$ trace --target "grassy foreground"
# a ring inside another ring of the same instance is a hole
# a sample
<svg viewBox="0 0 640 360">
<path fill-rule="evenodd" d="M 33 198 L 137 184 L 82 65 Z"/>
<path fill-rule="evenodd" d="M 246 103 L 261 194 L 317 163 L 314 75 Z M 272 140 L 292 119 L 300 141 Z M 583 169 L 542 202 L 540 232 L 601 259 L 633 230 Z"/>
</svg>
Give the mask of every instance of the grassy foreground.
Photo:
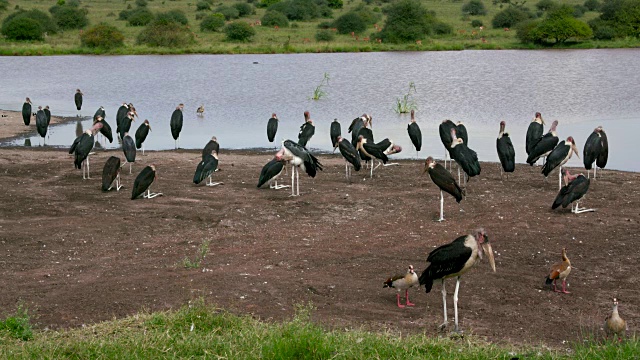
<svg viewBox="0 0 640 360">
<path fill-rule="evenodd" d="M 567 358 L 590 359 L 632 359 L 640 353 L 640 345 L 637 339 L 630 339 L 621 343 L 613 342 L 587 343 L 575 346 L 571 351 L 563 352 L 531 348 L 511 348 L 489 344 L 472 337 L 463 339 L 430 338 L 420 335 L 404 336 L 394 333 L 376 333 L 361 331 L 327 331 L 310 321 L 312 306 L 299 307 L 293 320 L 281 323 L 271 323 L 261 322 L 248 316 L 236 316 L 207 305 L 201 301 L 197 301 L 176 311 L 137 315 L 124 319 L 105 322 L 78 329 L 58 331 L 36 331 L 31 333 L 27 313 L 19 308 L 18 315 L 0 322 L 0 358 L 18 358 L 49 359 L 72 358 L 86 359 L 105 358 L 196 358 L 269 359 L 460 359 Z"/>
</svg>

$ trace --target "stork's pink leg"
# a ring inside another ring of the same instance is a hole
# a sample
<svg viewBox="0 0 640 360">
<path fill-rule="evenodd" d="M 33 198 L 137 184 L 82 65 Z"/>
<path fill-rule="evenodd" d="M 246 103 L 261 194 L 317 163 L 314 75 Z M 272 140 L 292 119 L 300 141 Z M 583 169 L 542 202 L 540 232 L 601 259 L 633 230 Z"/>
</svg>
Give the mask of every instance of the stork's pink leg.
<svg viewBox="0 0 640 360">
<path fill-rule="evenodd" d="M 562 293 L 568 294 L 571 293 L 566 290 L 566 280 L 567 279 L 563 280 L 562 285 Z"/>
<path fill-rule="evenodd" d="M 413 306 L 416 304 L 411 303 L 409 300 L 408 293 L 408 289 L 405 290 L 406 306 Z"/>
<path fill-rule="evenodd" d="M 397 306 L 400 308 L 404 308 L 405 306 L 400 303 L 400 296 L 398 292 L 397 297 Z"/>
</svg>

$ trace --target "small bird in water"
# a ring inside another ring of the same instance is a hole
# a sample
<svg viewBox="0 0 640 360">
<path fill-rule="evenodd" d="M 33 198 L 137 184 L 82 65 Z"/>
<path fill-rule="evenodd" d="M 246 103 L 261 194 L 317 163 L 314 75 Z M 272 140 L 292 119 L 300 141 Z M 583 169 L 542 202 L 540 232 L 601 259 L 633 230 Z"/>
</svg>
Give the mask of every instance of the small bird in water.
<svg viewBox="0 0 640 360">
<path fill-rule="evenodd" d="M 605 323 L 605 330 L 608 336 L 612 334 L 616 336 L 620 339 L 624 336 L 626 331 L 628 330 L 628 326 L 625 320 L 620 317 L 618 311 L 618 302 L 616 298 L 613 298 L 613 306 L 612 313 L 607 316 Z"/>
<path fill-rule="evenodd" d="M 398 289 L 397 298 L 397 306 L 400 308 L 404 308 L 406 304 L 406 306 L 412 306 L 416 305 L 409 301 L 408 294 L 408 289 L 418 284 L 418 277 L 414 270 L 413 266 L 410 264 L 406 274 L 396 275 L 387 279 L 384 283 L 383 289 L 389 287 Z M 405 289 L 405 305 L 400 304 L 400 291 Z"/>
<path fill-rule="evenodd" d="M 203 116 L 203 114 L 205 110 L 203 105 L 200 105 L 197 109 L 196 111 L 198 116 Z"/>
<path fill-rule="evenodd" d="M 546 279 L 546 285 L 550 285 L 553 284 L 553 292 L 561 292 L 566 294 L 571 293 L 566 290 L 566 279 L 571 271 L 571 264 L 566 254 L 566 248 L 562 248 L 562 261 L 554 264 L 551 268 L 549 274 Z M 562 291 L 556 289 L 556 280 L 562 280 Z"/>
</svg>

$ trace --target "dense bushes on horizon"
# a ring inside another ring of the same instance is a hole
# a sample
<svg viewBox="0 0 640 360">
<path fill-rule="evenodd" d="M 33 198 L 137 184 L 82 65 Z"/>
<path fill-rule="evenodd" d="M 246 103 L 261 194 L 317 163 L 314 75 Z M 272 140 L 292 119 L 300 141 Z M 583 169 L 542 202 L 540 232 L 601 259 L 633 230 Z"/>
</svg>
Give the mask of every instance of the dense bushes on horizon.
<svg viewBox="0 0 640 360">
<path fill-rule="evenodd" d="M 217 13 L 208 15 L 202 19 L 200 26 L 201 31 L 206 32 L 204 31 L 213 32 L 218 31 L 224 27 L 225 23 L 225 19 L 224 15 Z"/>
<path fill-rule="evenodd" d="M 66 30 L 75 29 L 79 29 L 83 28 L 87 26 L 89 22 L 86 9 L 81 9 L 75 6 L 69 5 L 56 5 L 49 10 L 57 26 L 61 29 Z"/>
<path fill-rule="evenodd" d="M 10 20 L 6 25 L 2 27 L 2 34 L 6 36 L 10 40 L 22 41 L 37 40 L 43 40 L 43 34 L 42 27 L 39 22 L 31 18 L 25 17 L 18 17 Z"/>
<path fill-rule="evenodd" d="M 188 27 L 179 23 L 165 19 L 161 19 L 159 20 L 155 20 L 141 31 L 137 38 L 137 43 L 155 47 L 169 47 L 171 48 L 184 47 L 195 43 L 195 36 L 188 28 Z"/>
<path fill-rule="evenodd" d="M 285 28 L 289 26 L 289 22 L 287 17 L 283 14 L 279 12 L 275 11 L 267 11 L 260 21 L 263 26 L 271 26 L 269 27 L 277 26 L 281 28 Z"/>
<path fill-rule="evenodd" d="M 249 41 L 256 33 L 255 29 L 246 22 L 244 21 L 236 21 L 227 25 L 224 30 L 227 40 L 232 41 L 243 41 L 241 42 Z"/>
<path fill-rule="evenodd" d="M 92 27 L 80 34 L 81 45 L 92 48 L 99 48 L 107 50 L 114 48 L 120 47 L 124 45 L 124 35 L 114 26 L 105 23 L 101 23 Z"/>
<path fill-rule="evenodd" d="M 393 43 L 414 42 L 435 34 L 437 35 L 451 33 L 453 27 L 438 20 L 434 12 L 428 10 L 417 0 L 402 0 L 392 4 L 386 8 L 387 20 L 380 34 L 383 41 Z"/>
<path fill-rule="evenodd" d="M 36 21 L 40 24 L 43 33 L 54 34 L 58 32 L 58 27 L 50 16 L 46 13 L 37 9 L 27 10 L 20 9 L 10 14 L 3 20 L 1 32 L 4 33 L 5 26 L 12 20 L 18 18 L 26 17 L 32 19 Z"/>
<path fill-rule="evenodd" d="M 531 18 L 532 17 L 528 11 L 523 8 L 514 6 L 510 6 L 496 14 L 492 20 L 492 26 L 495 28 L 509 28 L 514 27 L 518 24 Z"/>
<path fill-rule="evenodd" d="M 462 13 L 464 14 L 476 16 L 481 15 L 486 15 L 487 11 L 485 7 L 483 2 L 480 0 L 470 0 L 470 1 L 462 6 Z"/>
</svg>

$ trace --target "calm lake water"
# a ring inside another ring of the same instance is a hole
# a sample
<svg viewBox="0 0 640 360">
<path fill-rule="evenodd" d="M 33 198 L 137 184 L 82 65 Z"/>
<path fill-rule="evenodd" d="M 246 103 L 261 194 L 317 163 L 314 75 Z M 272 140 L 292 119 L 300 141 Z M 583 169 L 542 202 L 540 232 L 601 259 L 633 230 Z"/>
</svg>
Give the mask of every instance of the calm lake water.
<svg viewBox="0 0 640 360">
<path fill-rule="evenodd" d="M 266 122 L 273 111 L 281 118 L 277 139 L 297 139 L 298 130 L 303 121 L 303 111 L 309 110 L 317 130 L 309 145 L 312 149 L 330 151 L 329 124 L 336 118 L 341 122 L 344 135 L 351 120 L 365 112 L 373 115 L 373 130 L 377 141 L 389 136 L 405 150 L 394 157 L 416 157 L 406 131 L 409 114 L 399 115 L 393 111 L 396 99 L 407 92 L 411 81 L 418 91 L 413 95 L 418 107 L 416 116 L 423 133 L 423 147 L 420 157 L 445 155 L 437 130 L 442 119 L 463 120 L 469 131 L 469 146 L 477 151 L 481 160 L 497 161 L 495 142 L 501 120 L 505 120 L 515 146 L 518 162 L 525 161 L 524 140 L 527 126 L 537 110 L 548 123 L 559 119 L 558 134 L 562 139 L 573 135 L 581 154 L 584 141 L 596 126 L 602 125 L 610 138 L 609 169 L 640 171 L 638 135 L 640 128 L 640 49 L 608 50 L 408 52 L 328 54 L 254 55 L 108 56 L 0 57 L 0 109 L 20 110 L 25 97 L 30 96 L 35 107 L 49 105 L 54 115 L 76 116 L 73 98 L 76 87 L 85 92 L 82 116 L 92 116 L 99 106 L 105 106 L 108 121 L 115 131 L 115 113 L 122 102 L 133 102 L 141 118 L 132 125 L 133 133 L 142 120 L 149 119 L 152 130 L 145 144 L 146 149 L 172 149 L 174 145 L 169 126 L 170 115 L 178 103 L 185 103 L 185 120 L 180 142 L 181 148 L 201 148 L 215 134 L 223 149 L 272 148 L 266 137 Z M 52 127 L 47 145 L 69 147 L 75 137 L 76 123 Z M 318 101 L 309 99 L 326 72 L 330 77 L 326 97 Z M 196 117 L 196 108 L 203 103 L 206 109 L 204 117 Z M 578 167 L 582 162 L 574 157 L 569 164 Z M 41 142 L 37 136 L 30 139 L 35 147 Z M 91 120 L 82 122 L 85 129 L 91 125 Z M 12 145 L 25 144 L 23 138 Z M 108 148 L 119 147 L 116 140 Z"/>
</svg>

